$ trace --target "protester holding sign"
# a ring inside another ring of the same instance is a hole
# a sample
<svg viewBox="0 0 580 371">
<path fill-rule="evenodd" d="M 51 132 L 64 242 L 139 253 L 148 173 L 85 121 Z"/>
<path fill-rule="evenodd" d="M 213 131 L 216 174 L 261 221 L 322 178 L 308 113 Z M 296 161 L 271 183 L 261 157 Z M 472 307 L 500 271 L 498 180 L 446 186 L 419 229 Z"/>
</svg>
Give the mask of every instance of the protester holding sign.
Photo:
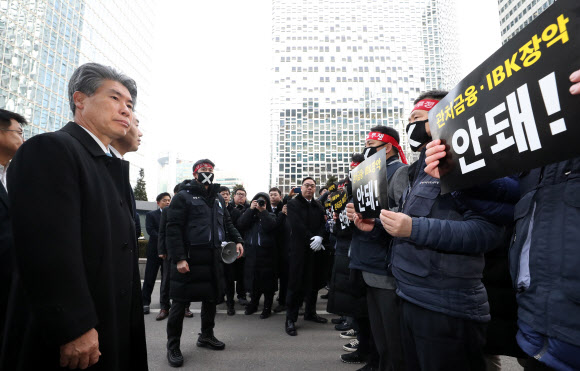
<svg viewBox="0 0 580 371">
<path fill-rule="evenodd" d="M 519 345 L 531 358 L 526 361 L 526 367 L 536 367 L 537 360 L 558 370 L 580 369 L 580 325 L 579 308 L 580 276 L 577 271 L 580 264 L 580 232 L 578 228 L 580 217 L 580 156 L 569 160 L 555 163 L 520 174 L 520 200 L 516 206 L 515 218 L 516 224 L 510 252 L 511 271 L 514 287 L 517 291 L 519 333 L 517 339 Z M 428 144 L 425 170 L 430 176 L 438 178 L 440 174 L 438 167 L 440 159 L 446 157 L 445 147 L 439 139 Z M 571 95 L 580 95 L 580 69 L 570 75 L 570 81 L 574 84 L 569 88 Z"/>
<path fill-rule="evenodd" d="M 425 146 L 430 139 L 430 127 L 426 116 L 445 92 L 429 92 L 423 94 L 417 99 L 409 120 L 408 132 L 415 143 L 411 143 L 415 151 L 422 151 L 419 160 L 411 166 L 415 169 L 410 177 L 410 188 L 404 196 L 401 214 L 382 209 L 380 219 L 386 231 L 394 237 L 392 267 L 397 284 L 399 297 L 403 298 L 401 324 L 405 362 L 409 370 L 443 369 L 448 370 L 485 370 L 483 347 L 485 340 L 485 323 L 490 320 L 489 308 L 486 292 L 481 280 L 484 263 L 483 253 L 496 247 L 502 231 L 501 227 L 492 223 L 476 213 L 456 203 L 451 195 L 440 195 L 440 181 L 424 172 Z"/>
<path fill-rule="evenodd" d="M 366 298 L 368 309 L 368 319 L 357 318 L 362 335 L 365 323 L 370 326 L 380 359 L 378 367 L 381 370 L 404 370 L 398 316 L 398 299 L 395 292 L 395 280 L 387 269 L 390 262 L 390 248 L 391 238 L 382 227 L 379 219 L 362 219 L 362 215 L 355 213 L 354 204 L 350 203 L 347 207 L 347 217 L 354 222 L 354 226 L 350 253 L 351 261 L 349 267 L 352 271 L 351 276 L 357 277 L 361 284 L 360 294 L 366 293 Z M 393 187 L 398 189 L 393 193 L 402 194 L 407 187 L 406 164 L 406 159 L 399 145 L 399 135 L 396 130 L 385 126 L 372 127 L 366 139 L 364 153 L 368 157 L 381 150 L 386 151 L 386 178 L 378 180 L 388 183 L 387 188 Z M 386 203 L 393 207 L 397 204 L 397 200 L 391 199 Z M 359 168 L 365 168 L 367 161 L 360 163 Z M 363 344 L 361 338 L 359 346 L 359 351 Z"/>
</svg>

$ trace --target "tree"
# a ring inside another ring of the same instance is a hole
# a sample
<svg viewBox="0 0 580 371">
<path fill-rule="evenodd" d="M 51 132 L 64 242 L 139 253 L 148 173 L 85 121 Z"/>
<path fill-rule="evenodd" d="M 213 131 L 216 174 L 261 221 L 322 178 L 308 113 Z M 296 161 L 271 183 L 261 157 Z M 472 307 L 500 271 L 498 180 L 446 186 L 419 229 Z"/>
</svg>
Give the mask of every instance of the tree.
<svg viewBox="0 0 580 371">
<path fill-rule="evenodd" d="M 334 175 L 332 175 L 327 179 L 326 186 L 327 187 L 328 187 L 334 183 L 338 181 L 338 177 Z"/>
<path fill-rule="evenodd" d="M 138 177 L 137 183 L 134 189 L 134 194 L 135 200 L 147 201 L 148 199 L 146 191 L 146 183 L 144 179 L 144 170 L 142 167 L 139 172 L 139 179 Z"/>
</svg>

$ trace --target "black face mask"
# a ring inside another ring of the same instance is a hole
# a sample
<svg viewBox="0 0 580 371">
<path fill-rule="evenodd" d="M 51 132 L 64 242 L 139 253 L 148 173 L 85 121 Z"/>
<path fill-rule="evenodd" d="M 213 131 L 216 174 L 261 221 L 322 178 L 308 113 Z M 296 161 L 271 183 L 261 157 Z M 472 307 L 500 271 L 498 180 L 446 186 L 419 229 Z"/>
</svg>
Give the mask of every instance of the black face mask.
<svg viewBox="0 0 580 371">
<path fill-rule="evenodd" d="M 349 199 L 352 194 L 352 183 L 350 182 L 345 185 L 345 189 L 347 190 L 348 198 L 349 196 Z"/>
<path fill-rule="evenodd" d="M 198 182 L 204 185 L 209 185 L 213 184 L 214 176 L 214 174 L 210 172 L 198 172 L 198 179 L 197 177 Z"/>
<path fill-rule="evenodd" d="M 362 153 L 365 159 L 365 160 L 369 157 L 373 155 L 377 152 L 379 148 L 385 146 L 385 144 L 384 144 L 373 147 L 365 147 Z"/>
<path fill-rule="evenodd" d="M 429 120 L 425 120 L 421 121 L 416 121 L 407 125 L 406 130 L 408 136 L 408 140 L 411 148 L 414 152 L 418 151 L 420 147 L 429 142 L 431 138 L 427 133 L 425 126 L 425 124 Z"/>
</svg>

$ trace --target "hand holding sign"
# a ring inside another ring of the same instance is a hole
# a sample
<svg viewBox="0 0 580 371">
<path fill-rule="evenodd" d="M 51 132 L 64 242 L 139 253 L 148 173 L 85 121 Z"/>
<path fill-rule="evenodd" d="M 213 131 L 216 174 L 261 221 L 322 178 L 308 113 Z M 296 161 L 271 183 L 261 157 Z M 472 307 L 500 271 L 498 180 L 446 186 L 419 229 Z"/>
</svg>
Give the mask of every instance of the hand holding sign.
<svg viewBox="0 0 580 371">
<path fill-rule="evenodd" d="M 388 210 L 382 210 L 380 217 L 381 222 L 384 228 L 391 236 L 396 237 L 401 237 L 406 238 L 411 236 L 412 228 L 412 218 L 404 213 L 392 212 Z"/>
<path fill-rule="evenodd" d="M 361 214 L 363 218 L 375 218 L 379 216 L 381 209 L 388 208 L 387 167 L 386 162 L 386 150 L 382 149 L 362 162 L 352 171 L 353 189 L 353 202 L 356 211 Z"/>
</svg>

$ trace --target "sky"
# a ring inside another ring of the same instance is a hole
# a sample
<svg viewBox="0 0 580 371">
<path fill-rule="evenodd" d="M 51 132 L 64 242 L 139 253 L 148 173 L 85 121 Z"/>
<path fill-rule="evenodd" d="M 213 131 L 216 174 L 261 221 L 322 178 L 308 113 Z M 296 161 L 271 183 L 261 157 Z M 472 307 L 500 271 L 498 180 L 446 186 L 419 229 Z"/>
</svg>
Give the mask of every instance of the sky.
<svg viewBox="0 0 580 371">
<path fill-rule="evenodd" d="M 155 27 L 153 82 L 153 104 L 148 133 L 152 138 L 143 138 L 160 152 L 175 150 L 190 159 L 211 158 L 221 170 L 234 172 L 243 179 L 250 197 L 260 191 L 267 191 L 269 176 L 270 89 L 272 58 L 272 4 L 271 0 L 240 1 L 236 0 L 206 1 L 173 0 L 159 7 Z M 458 21 L 456 29 L 459 35 L 463 77 L 479 65 L 500 46 L 499 24 L 496 0 L 456 0 Z M 477 21 L 477 28 L 472 27 Z"/>
</svg>

